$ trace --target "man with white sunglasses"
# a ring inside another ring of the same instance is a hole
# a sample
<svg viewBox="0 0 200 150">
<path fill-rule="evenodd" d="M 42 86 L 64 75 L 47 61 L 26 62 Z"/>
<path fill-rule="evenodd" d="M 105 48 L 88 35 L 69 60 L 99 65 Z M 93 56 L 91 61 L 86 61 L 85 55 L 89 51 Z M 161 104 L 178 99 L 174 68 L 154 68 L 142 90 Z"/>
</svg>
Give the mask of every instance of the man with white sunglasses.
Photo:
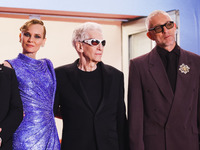
<svg viewBox="0 0 200 150">
<path fill-rule="evenodd" d="M 63 132 L 61 148 L 63 150 L 125 150 L 126 143 L 125 145 L 126 135 L 125 128 L 126 120 L 124 98 L 124 77 L 122 72 L 109 65 L 104 64 L 101 60 L 106 42 L 103 38 L 102 30 L 100 24 L 89 22 L 87 22 L 77 27 L 73 32 L 72 43 L 78 54 L 79 58 L 74 63 L 56 68 L 57 86 L 55 105 L 55 115 L 57 115 L 57 110 L 60 110 L 63 121 Z"/>
</svg>

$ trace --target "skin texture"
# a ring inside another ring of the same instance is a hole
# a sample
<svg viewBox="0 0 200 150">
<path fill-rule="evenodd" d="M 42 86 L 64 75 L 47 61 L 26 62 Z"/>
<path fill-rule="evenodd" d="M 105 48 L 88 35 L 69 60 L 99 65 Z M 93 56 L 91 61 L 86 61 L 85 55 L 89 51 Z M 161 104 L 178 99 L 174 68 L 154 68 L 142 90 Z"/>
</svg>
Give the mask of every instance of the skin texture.
<svg viewBox="0 0 200 150">
<path fill-rule="evenodd" d="M 155 41 L 158 46 L 165 49 L 169 51 L 173 50 L 173 48 L 174 48 L 176 44 L 175 40 L 176 26 L 175 24 L 174 27 L 170 29 L 168 29 L 165 27 L 163 27 L 163 32 L 157 33 L 153 30 L 154 31 L 149 31 L 147 34 L 147 35 L 150 39 Z M 167 21 L 171 21 L 171 19 L 167 16 L 163 14 L 158 14 L 154 16 L 150 19 L 149 29 L 150 28 L 152 28 L 156 26 L 165 24 Z"/>
<path fill-rule="evenodd" d="M 92 71 L 96 69 L 96 64 L 101 61 L 102 56 L 104 48 L 101 43 L 96 46 L 92 46 L 86 43 L 80 42 L 76 42 L 76 49 L 80 57 L 80 60 L 78 65 L 79 69 L 83 70 L 84 71 Z M 88 31 L 89 38 L 87 39 L 94 39 L 103 40 L 103 38 L 102 33 L 97 30 L 90 30 L 92 31 Z"/>
<path fill-rule="evenodd" d="M 32 58 L 35 58 L 36 56 L 37 51 L 39 50 L 41 46 L 44 46 L 46 39 L 47 38 L 43 38 L 43 34 L 44 30 L 42 25 L 38 24 L 34 24 L 30 26 L 26 32 L 22 32 L 19 37 L 20 37 L 20 41 L 23 49 L 23 54 L 24 54 Z"/>
<path fill-rule="evenodd" d="M 28 30 L 20 33 L 19 36 L 19 40 L 22 46 L 22 53 L 27 56 L 35 59 L 36 58 L 36 54 L 42 45 L 43 47 L 46 41 L 46 38 L 44 38 L 44 27 L 42 25 L 38 24 L 33 24 L 29 26 Z M 12 66 L 6 61 L 4 61 L 4 66 L 6 66 L 12 68 Z"/>
</svg>

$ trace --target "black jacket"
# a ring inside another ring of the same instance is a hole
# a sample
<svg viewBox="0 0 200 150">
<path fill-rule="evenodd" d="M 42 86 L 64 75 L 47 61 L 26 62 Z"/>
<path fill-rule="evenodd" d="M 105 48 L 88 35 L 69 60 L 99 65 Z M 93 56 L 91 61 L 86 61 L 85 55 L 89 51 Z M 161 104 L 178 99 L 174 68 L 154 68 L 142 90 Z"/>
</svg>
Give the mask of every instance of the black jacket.
<svg viewBox="0 0 200 150">
<path fill-rule="evenodd" d="M 2 139 L 2 144 L 0 148 L 0 150 L 12 150 L 12 138 L 13 134 L 21 122 L 23 118 L 23 110 L 22 103 L 20 97 L 18 88 L 18 84 L 14 70 L 3 66 L 1 64 L 0 69 L 0 128 L 2 128 L 2 132 L 0 132 L 0 136 Z"/>
<path fill-rule="evenodd" d="M 126 117 L 125 113 L 124 94 L 124 78 L 123 73 L 112 67 L 99 62 L 102 71 L 103 83 L 103 92 L 102 99 L 100 103 L 96 112 L 93 111 L 85 93 L 83 86 L 79 77 L 77 69 L 76 69 L 78 60 L 74 62 L 74 63 L 60 67 L 56 69 L 57 87 L 56 97 L 55 104 L 55 110 L 57 110 L 59 104 L 63 121 L 63 123 L 62 150 L 124 150 L 126 137 L 125 130 Z"/>
</svg>

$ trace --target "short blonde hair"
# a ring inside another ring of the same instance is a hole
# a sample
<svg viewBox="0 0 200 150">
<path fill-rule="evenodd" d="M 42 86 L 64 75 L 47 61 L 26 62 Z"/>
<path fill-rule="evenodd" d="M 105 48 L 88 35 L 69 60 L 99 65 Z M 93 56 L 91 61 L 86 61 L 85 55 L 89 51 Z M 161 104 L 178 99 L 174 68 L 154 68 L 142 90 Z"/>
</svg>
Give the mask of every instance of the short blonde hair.
<svg viewBox="0 0 200 150">
<path fill-rule="evenodd" d="M 46 29 L 44 25 L 43 21 L 36 19 L 32 19 L 26 22 L 25 23 L 22 27 L 21 25 L 20 31 L 25 32 L 27 31 L 30 26 L 34 24 L 38 24 L 42 25 L 44 30 L 43 34 L 43 38 L 47 37 L 46 36 Z"/>
</svg>

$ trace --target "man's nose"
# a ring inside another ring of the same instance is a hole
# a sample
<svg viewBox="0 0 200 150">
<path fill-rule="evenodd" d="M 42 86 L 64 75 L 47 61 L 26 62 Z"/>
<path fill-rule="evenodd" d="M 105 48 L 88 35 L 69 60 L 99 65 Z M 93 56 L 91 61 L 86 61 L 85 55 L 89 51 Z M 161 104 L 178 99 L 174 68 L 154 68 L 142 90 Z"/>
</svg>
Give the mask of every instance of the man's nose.
<svg viewBox="0 0 200 150">
<path fill-rule="evenodd" d="M 99 43 L 98 48 L 99 50 L 103 50 L 104 46 L 103 47 L 102 43 Z"/>
<path fill-rule="evenodd" d="M 163 25 L 162 30 L 163 33 L 168 31 L 170 29 L 167 29 L 165 25 L 164 27 Z"/>
</svg>

